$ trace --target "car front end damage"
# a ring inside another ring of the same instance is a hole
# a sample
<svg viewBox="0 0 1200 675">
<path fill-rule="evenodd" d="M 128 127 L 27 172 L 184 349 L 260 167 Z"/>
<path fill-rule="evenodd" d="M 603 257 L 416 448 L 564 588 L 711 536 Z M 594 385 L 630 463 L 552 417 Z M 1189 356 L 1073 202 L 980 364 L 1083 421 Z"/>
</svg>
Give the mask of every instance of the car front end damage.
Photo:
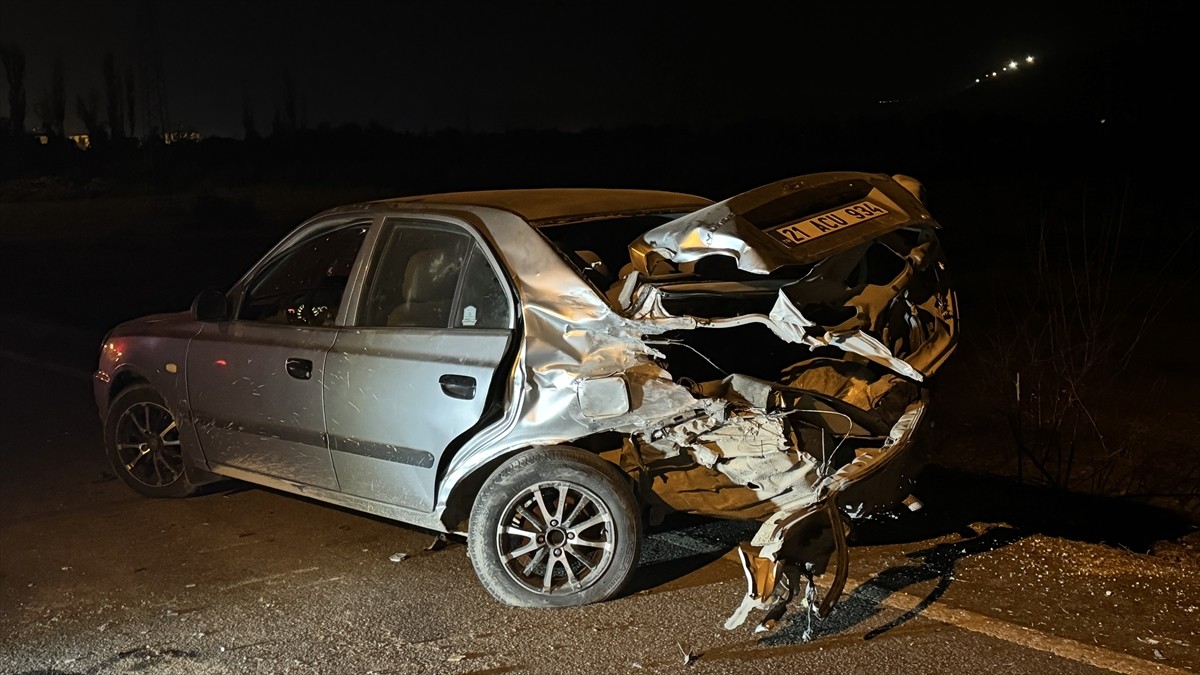
<svg viewBox="0 0 1200 675">
<path fill-rule="evenodd" d="M 747 593 L 725 625 L 732 630 L 761 609 L 760 629 L 772 627 L 795 594 L 803 592 L 810 617 L 827 615 L 841 592 L 847 573 L 847 532 L 854 521 L 898 506 L 910 496 L 911 479 L 920 462 L 913 446 L 927 417 L 928 381 L 955 348 L 957 309 L 934 222 L 922 203 L 920 185 L 909 178 L 853 173 L 808 175 L 774 183 L 653 226 L 628 246 L 628 262 L 607 289 L 593 281 L 615 312 L 586 313 L 560 303 L 555 313 L 527 297 L 526 313 L 544 324 L 527 331 L 527 350 L 549 350 L 536 360 L 554 367 L 529 368 L 528 380 L 547 384 L 526 388 L 532 396 L 571 389 L 575 403 L 564 413 L 590 432 L 621 431 L 620 467 L 633 478 L 653 514 L 668 510 L 762 522 L 757 534 L 738 549 L 747 580 Z M 816 602 L 813 577 L 824 573 L 836 554 L 833 582 L 823 602 Z M 584 436 L 563 431 L 553 442 Z M 549 227 L 541 232 L 563 250 Z M 579 347 L 563 351 L 554 348 L 573 342 Z"/>
</svg>

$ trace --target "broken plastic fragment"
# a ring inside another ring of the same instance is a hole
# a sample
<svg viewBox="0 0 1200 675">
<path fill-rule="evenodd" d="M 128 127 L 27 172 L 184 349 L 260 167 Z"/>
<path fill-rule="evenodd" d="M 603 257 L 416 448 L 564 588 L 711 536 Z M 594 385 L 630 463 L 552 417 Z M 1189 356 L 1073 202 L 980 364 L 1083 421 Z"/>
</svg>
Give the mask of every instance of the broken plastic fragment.
<svg viewBox="0 0 1200 675">
<path fill-rule="evenodd" d="M 744 544 L 738 547 L 739 558 L 747 581 L 747 592 L 739 606 L 724 624 L 725 629 L 732 630 L 742 625 L 748 617 L 750 612 L 757 609 L 768 610 L 773 604 L 768 596 L 773 591 L 776 574 L 777 563 L 758 556 L 748 550 Z"/>
<path fill-rule="evenodd" d="M 677 646 L 680 650 L 683 657 L 683 663 L 685 666 L 690 665 L 701 656 L 693 651 L 694 650 L 688 649 L 685 650 L 681 643 L 677 642 Z"/>
</svg>

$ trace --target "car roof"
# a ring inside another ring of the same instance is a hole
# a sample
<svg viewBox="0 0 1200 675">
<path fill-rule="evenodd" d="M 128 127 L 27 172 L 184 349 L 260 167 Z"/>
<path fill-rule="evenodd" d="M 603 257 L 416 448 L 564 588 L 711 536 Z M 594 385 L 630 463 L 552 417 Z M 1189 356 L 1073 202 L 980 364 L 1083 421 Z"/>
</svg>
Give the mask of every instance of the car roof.
<svg viewBox="0 0 1200 675">
<path fill-rule="evenodd" d="M 535 226 L 542 226 L 615 216 L 678 211 L 689 212 L 711 204 L 711 200 L 689 194 L 661 191 L 626 189 L 564 188 L 518 189 L 460 192 L 420 195 L 370 202 L 369 205 L 429 204 L 434 205 L 487 207 L 505 210 L 516 214 Z"/>
</svg>

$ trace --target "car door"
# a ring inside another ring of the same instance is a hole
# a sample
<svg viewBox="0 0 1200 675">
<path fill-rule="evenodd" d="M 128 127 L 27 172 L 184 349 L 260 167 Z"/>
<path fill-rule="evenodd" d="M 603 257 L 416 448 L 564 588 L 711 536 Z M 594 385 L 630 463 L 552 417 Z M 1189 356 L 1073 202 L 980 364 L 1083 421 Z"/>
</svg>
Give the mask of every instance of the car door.
<svg viewBox="0 0 1200 675">
<path fill-rule="evenodd" d="M 370 225 L 362 221 L 323 227 L 258 266 L 246 285 L 232 321 L 206 323 L 191 343 L 187 358 L 187 387 L 191 411 L 202 448 L 209 463 L 308 485 L 337 489 L 337 479 L 327 445 L 321 387 L 325 377 L 325 361 L 336 336 L 338 319 L 350 276 Z"/>
<path fill-rule="evenodd" d="M 460 224 L 433 220 L 394 218 L 383 223 L 352 323 L 338 333 L 326 363 L 324 390 L 329 443 L 342 492 L 427 512 L 433 507 L 437 467 L 446 447 L 480 420 L 497 369 L 513 336 L 513 300 L 479 234 Z"/>
</svg>

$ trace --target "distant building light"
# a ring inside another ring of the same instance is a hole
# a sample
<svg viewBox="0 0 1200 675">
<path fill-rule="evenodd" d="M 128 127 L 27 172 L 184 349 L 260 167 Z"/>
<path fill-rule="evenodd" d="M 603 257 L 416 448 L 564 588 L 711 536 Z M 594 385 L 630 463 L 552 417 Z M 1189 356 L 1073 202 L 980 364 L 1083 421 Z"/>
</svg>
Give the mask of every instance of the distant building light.
<svg viewBox="0 0 1200 675">
<path fill-rule="evenodd" d="M 980 82 L 980 78 L 975 78 L 975 83 L 979 83 Z"/>
<path fill-rule="evenodd" d="M 992 77 L 996 77 L 997 76 L 997 72 L 993 71 L 991 74 Z"/>
<path fill-rule="evenodd" d="M 203 137 L 196 131 L 188 129 L 178 129 L 178 130 L 167 132 L 163 134 L 163 140 L 165 144 L 169 144 L 182 141 L 199 142 Z"/>
<path fill-rule="evenodd" d="M 1033 64 L 1035 60 L 1034 57 L 1030 55 L 1031 56 L 1026 56 L 1025 60 L 1027 64 Z"/>
</svg>

